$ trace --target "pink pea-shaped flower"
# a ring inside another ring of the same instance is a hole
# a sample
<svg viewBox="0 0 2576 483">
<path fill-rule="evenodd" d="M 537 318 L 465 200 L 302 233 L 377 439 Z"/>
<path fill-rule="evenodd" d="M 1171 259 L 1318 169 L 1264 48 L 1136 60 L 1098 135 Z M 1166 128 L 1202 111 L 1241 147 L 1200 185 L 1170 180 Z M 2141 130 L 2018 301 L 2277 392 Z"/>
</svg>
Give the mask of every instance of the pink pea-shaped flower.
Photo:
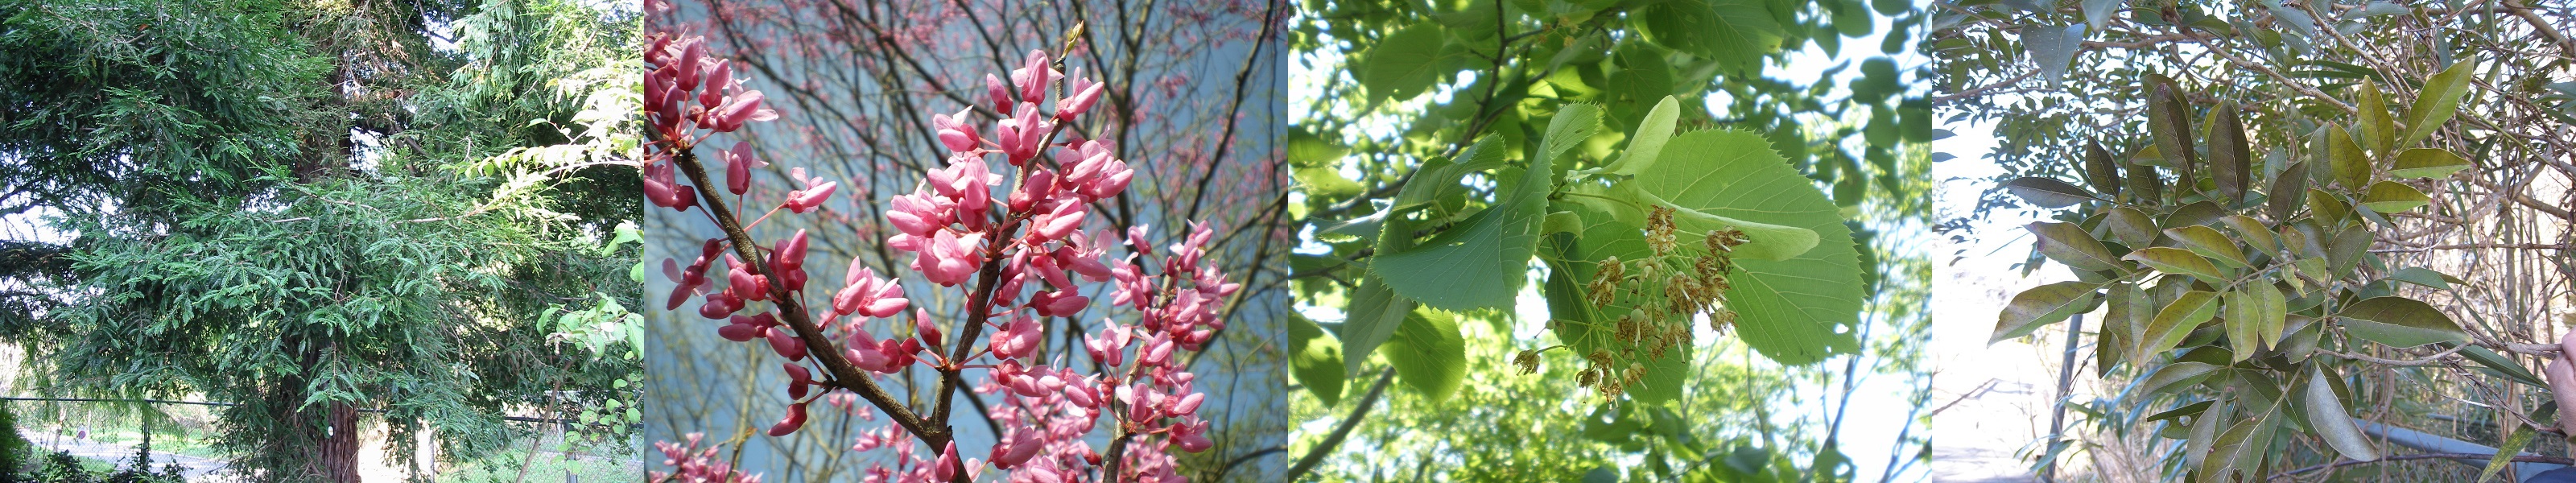
<svg viewBox="0 0 2576 483">
<path fill-rule="evenodd" d="M 795 335 L 794 330 L 784 327 L 770 329 L 766 340 L 776 353 L 793 361 L 800 361 L 808 355 L 804 342 Z"/>
<path fill-rule="evenodd" d="M 722 152 L 727 165 L 727 188 L 729 192 L 738 195 L 744 194 L 748 189 L 751 178 L 751 169 L 764 166 L 768 163 L 757 160 L 752 154 L 751 147 L 748 142 L 737 142 L 733 148 Z"/>
<path fill-rule="evenodd" d="M 1002 115 L 1007 116 L 1011 114 L 1011 108 L 1013 104 L 1008 89 L 997 76 L 988 73 L 984 78 L 988 93 L 995 110 Z"/>
<path fill-rule="evenodd" d="M 1061 239 L 1079 229 L 1087 213 L 1087 207 L 1080 203 L 1063 203 L 1057 205 L 1055 209 L 1039 220 L 1037 225 L 1032 230 L 1032 234 L 1038 236 L 1040 241 Z"/>
<path fill-rule="evenodd" d="M 736 342 L 746 342 L 763 337 L 763 327 L 738 322 L 718 328 L 718 334 L 723 338 Z"/>
<path fill-rule="evenodd" d="M 1026 181 L 1010 194 L 1007 203 L 1010 209 L 1015 212 L 1026 212 L 1037 206 L 1037 202 L 1051 196 L 1055 189 L 1057 177 L 1054 171 L 1036 167 L 1027 177 Z"/>
<path fill-rule="evenodd" d="M 1024 464 L 1038 453 L 1044 447 L 1044 441 L 1037 436 L 1039 431 L 1032 429 L 1016 430 L 1007 443 L 997 443 L 993 453 L 993 463 L 999 468 L 1007 469 Z"/>
<path fill-rule="evenodd" d="M 1158 334 L 1147 344 L 1147 348 L 1141 357 L 1140 363 L 1150 366 L 1159 366 L 1167 362 L 1174 348 L 1174 342 L 1164 335 Z"/>
<path fill-rule="evenodd" d="M 1057 291 L 1044 291 L 1032 296 L 1028 306 L 1040 315 L 1050 317 L 1069 316 L 1078 312 L 1088 306 L 1089 299 L 1071 292 Z"/>
<path fill-rule="evenodd" d="M 1176 417 L 1187 417 L 1194 414 L 1196 409 L 1200 406 L 1204 399 L 1204 393 L 1189 393 L 1191 394 L 1168 400 L 1165 412 Z"/>
<path fill-rule="evenodd" d="M 1192 424 L 1174 426 L 1174 442 L 1185 451 L 1193 453 L 1202 452 L 1212 448 L 1214 442 L 1205 436 L 1208 428 L 1208 422 L 1203 420 Z"/>
<path fill-rule="evenodd" d="M 1028 103 L 1036 103 L 1043 102 L 1048 86 L 1061 78 L 1061 73 L 1051 68 L 1048 55 L 1043 50 L 1032 50 L 1025 58 L 1023 67 L 1012 71 L 1013 81 L 1019 89 L 1020 101 Z M 1034 110 L 1034 106 L 1026 106 L 1022 109 Z"/>
<path fill-rule="evenodd" d="M 767 434 L 772 437 L 778 437 L 790 434 L 800 429 L 807 419 L 806 403 L 791 404 L 789 412 L 786 418 L 772 427 Z"/>
<path fill-rule="evenodd" d="M 806 187 L 791 192 L 785 206 L 789 211 L 800 214 L 810 212 L 816 209 L 828 200 L 837 187 L 837 182 L 831 182 L 820 176 L 807 177 L 803 168 L 799 167 L 792 171 L 792 176 L 802 181 Z"/>
<path fill-rule="evenodd" d="M 722 320 L 727 318 L 742 307 L 742 302 L 729 291 L 720 291 L 707 294 L 705 303 L 700 307 L 700 315 L 707 319 Z"/>
<path fill-rule="evenodd" d="M 954 286 L 967 281 L 976 271 L 981 258 L 978 254 L 981 237 L 981 233 L 959 236 L 949 231 L 939 231 L 932 238 L 929 249 L 922 252 L 929 258 L 922 270 L 927 279 L 943 286 Z"/>
<path fill-rule="evenodd" d="M 693 39 L 687 40 L 677 61 L 674 70 L 677 75 L 677 89 L 681 91 L 694 91 L 699 84 L 701 74 L 699 67 L 705 56 L 705 47 L 703 41 Z"/>
<path fill-rule="evenodd" d="M 713 120 L 711 129 L 717 132 L 731 132 L 737 130 L 747 122 L 763 122 L 774 120 L 778 114 L 773 110 L 762 108 L 763 94 L 759 91 L 746 91 L 729 97 L 724 104 L 709 113 Z"/>
<path fill-rule="evenodd" d="M 993 336 L 990 348 L 998 358 L 1015 359 L 1028 355 L 1042 340 L 1042 328 L 1035 320 L 1023 315 L 1018 315 Z"/>
<path fill-rule="evenodd" d="M 936 203 L 919 194 L 896 195 L 892 200 L 887 216 L 889 223 L 903 233 L 918 237 L 927 236 L 934 230 L 948 223 Z"/>
<path fill-rule="evenodd" d="M 768 299 L 768 284 L 764 276 L 752 274 L 746 266 L 737 264 L 729 270 L 728 277 L 730 284 L 727 291 L 734 292 L 735 296 L 751 301 L 764 301 Z"/>
<path fill-rule="evenodd" d="M 934 114 L 932 121 L 938 137 L 943 145 L 954 152 L 967 152 L 976 149 L 982 140 L 976 129 L 964 121 L 971 110 L 962 110 L 955 115 L 943 114 Z"/>
<path fill-rule="evenodd" d="M 908 306 L 908 300 L 903 298 L 900 284 L 893 281 L 877 278 L 872 269 L 862 266 L 859 259 L 854 258 L 848 275 L 845 279 L 845 288 L 835 296 L 833 302 L 836 315 L 857 314 L 874 318 L 890 317 L 899 313 Z"/>
<path fill-rule="evenodd" d="M 1077 75 L 1069 84 L 1068 89 L 1072 94 L 1058 102 L 1057 120 L 1068 121 L 1086 112 L 1102 97 L 1104 84 L 1080 76 L 1077 68 Z"/>
</svg>

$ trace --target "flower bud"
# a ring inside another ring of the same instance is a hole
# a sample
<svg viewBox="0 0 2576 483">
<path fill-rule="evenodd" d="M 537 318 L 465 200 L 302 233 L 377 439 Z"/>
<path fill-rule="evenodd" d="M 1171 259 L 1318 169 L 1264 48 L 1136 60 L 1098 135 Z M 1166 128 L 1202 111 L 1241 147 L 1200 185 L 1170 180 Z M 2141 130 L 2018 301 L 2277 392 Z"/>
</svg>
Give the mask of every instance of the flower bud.
<svg viewBox="0 0 2576 483">
<path fill-rule="evenodd" d="M 790 406 L 789 413 L 786 418 L 772 427 L 767 434 L 772 437 L 780 437 L 797 431 L 806 422 L 806 403 L 795 403 Z"/>
<path fill-rule="evenodd" d="M 769 329 L 767 340 L 776 353 L 793 361 L 801 361 L 807 354 L 806 346 L 791 328 L 783 327 Z"/>
</svg>

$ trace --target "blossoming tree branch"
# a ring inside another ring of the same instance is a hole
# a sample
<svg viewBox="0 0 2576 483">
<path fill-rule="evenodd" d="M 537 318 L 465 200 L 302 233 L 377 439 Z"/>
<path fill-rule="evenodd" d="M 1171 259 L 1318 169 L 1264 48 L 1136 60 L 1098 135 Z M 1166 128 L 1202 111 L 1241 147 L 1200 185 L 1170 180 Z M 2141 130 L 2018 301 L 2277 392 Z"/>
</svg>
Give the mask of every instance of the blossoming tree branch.
<svg viewBox="0 0 2576 483">
<path fill-rule="evenodd" d="M 1084 228 L 1093 203 L 1120 195 L 1135 175 L 1107 141 L 1072 139 L 1066 129 L 1102 98 L 1102 83 L 1061 72 L 1061 61 L 1035 50 L 1007 77 L 985 76 L 995 118 L 983 129 L 974 108 L 931 116 L 940 142 L 950 152 L 945 167 L 929 171 L 911 193 L 891 197 L 884 220 L 898 231 L 881 243 L 913 257 L 905 267 L 871 267 L 853 257 L 840 289 L 808 291 L 806 231 L 764 243 L 748 231 L 773 216 L 810 214 L 831 198 L 839 183 L 792 169 L 790 178 L 802 185 L 776 200 L 751 200 L 752 170 L 768 166 L 745 141 L 715 152 L 725 172 L 720 185 L 696 149 L 711 137 L 777 118 L 756 90 L 744 89 L 728 60 L 711 56 L 701 37 L 664 34 L 651 39 L 644 102 L 655 139 L 644 169 L 644 191 L 653 206 L 705 215 L 725 236 L 706 240 L 698 257 L 685 264 L 665 258 L 662 272 L 677 285 L 665 305 L 673 311 L 694 297 L 713 334 L 735 342 L 766 344 L 780 359 L 791 401 L 767 435 L 784 436 L 804 428 L 817 401 L 848 417 L 891 424 L 861 432 L 852 451 L 891 450 L 894 457 L 865 471 L 869 481 L 971 481 L 988 472 L 1005 472 L 1012 481 L 1180 481 L 1170 450 L 1203 451 L 1213 444 L 1196 410 L 1205 399 L 1175 353 L 1200 350 L 1222 327 L 1221 302 L 1242 289 L 1204 259 L 1215 230 L 1198 224 L 1180 244 L 1151 247 L 1146 225 Z M 672 471 L 652 473 L 654 481 L 756 481 L 693 433 L 685 443 L 657 443 Z M 960 388 L 1003 397 L 986 415 L 1004 426 L 994 445 L 977 458 L 957 448 L 951 402 Z M 1105 319 L 1095 333 L 1081 334 L 1081 353 L 1048 354 L 1044 349 L 1046 318 L 1075 316 L 1103 296 L 1110 307 L 1132 309 L 1131 320 Z M 879 385 L 876 379 L 924 369 L 937 373 L 928 408 L 913 407 Z M 951 299 L 907 295 L 906 272 L 919 282 L 912 287 L 963 294 L 962 319 L 942 320 L 920 302 Z M 1108 430 L 1106 449 L 1095 451 L 1087 437 Z M 722 277 L 709 273 L 722 261 Z"/>
</svg>

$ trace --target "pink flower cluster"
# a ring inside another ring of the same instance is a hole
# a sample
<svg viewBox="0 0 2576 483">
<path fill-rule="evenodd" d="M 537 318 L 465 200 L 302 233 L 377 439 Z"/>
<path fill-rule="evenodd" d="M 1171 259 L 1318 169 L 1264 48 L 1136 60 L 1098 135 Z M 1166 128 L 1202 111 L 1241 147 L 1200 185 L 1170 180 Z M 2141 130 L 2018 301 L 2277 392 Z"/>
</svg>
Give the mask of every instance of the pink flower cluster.
<svg viewBox="0 0 2576 483">
<path fill-rule="evenodd" d="M 809 404 L 820 399 L 853 417 L 877 419 L 854 402 L 860 379 L 876 380 L 921 366 L 947 374 L 984 369 L 973 390 L 1006 398 L 990 415 L 1009 424 L 985 458 L 961 458 L 953 440 L 935 455 L 915 454 L 914 440 L 936 437 L 911 434 L 900 424 L 862 431 L 853 451 L 892 448 L 894 465 L 870 468 L 866 481 L 970 481 L 988 465 L 1014 481 L 1180 481 L 1169 448 L 1195 452 L 1210 449 L 1209 423 L 1196 414 L 1204 399 L 1177 352 L 1199 350 L 1224 327 L 1221 306 L 1242 287 L 1202 260 L 1215 232 L 1198 224 L 1155 265 L 1145 255 L 1155 252 L 1143 225 L 1083 230 L 1087 224 L 1108 224 L 1090 210 L 1125 191 L 1135 173 L 1106 140 L 1055 140 L 1102 97 L 1102 83 L 1057 71 L 1045 52 L 1031 52 L 1007 82 L 986 76 L 997 119 L 980 128 L 973 109 L 932 116 L 932 127 L 951 154 L 910 192 L 888 199 L 886 247 L 912 255 L 904 267 L 882 273 L 853 258 L 838 290 L 823 304 L 806 303 L 808 234 L 803 230 L 763 247 L 733 247 L 751 240 L 709 239 L 689 265 L 667 258 L 662 270 L 676 285 L 665 307 L 674 310 L 691 297 L 704 298 L 697 315 L 722 322 L 716 335 L 737 342 L 762 341 L 782 358 L 791 405 L 767 435 L 786 436 L 806 425 Z M 703 137 L 776 117 L 732 76 L 727 60 L 707 58 L 703 39 L 656 36 L 647 55 L 646 98 L 651 123 L 661 137 L 644 169 L 646 195 L 654 205 L 685 212 L 698 203 L 699 187 L 677 182 L 673 165 Z M 902 271 L 915 273 L 932 287 L 963 291 L 962 319 L 946 324 L 906 295 Z M 1043 353 L 1050 321 L 1101 320 L 1081 345 L 1093 371 L 1074 369 L 1070 346 Z M 807 213 L 828 200 L 838 184 L 794 169 L 790 178 L 801 186 L 767 209 Z M 743 197 L 755 182 L 750 170 L 766 166 L 745 142 L 723 153 L 726 191 Z M 813 318 L 831 347 L 812 347 L 785 321 Z M 1105 414 L 1116 431 L 1109 462 L 1085 438 L 1102 427 Z M 1107 316 L 1122 308 L 1135 311 L 1135 324 Z M 695 435 L 687 448 L 661 443 L 670 455 L 694 451 Z M 747 261 L 735 256 L 739 248 L 766 255 Z M 1106 304 L 1093 304 L 1100 290 L 1113 290 Z M 925 428 L 947 428 L 948 421 L 921 421 Z M 709 273 L 720 258 L 726 270 L 720 278 Z M 1109 255 L 1117 244 L 1129 248 L 1123 257 Z M 1054 86 L 1064 87 L 1063 98 L 1049 96 Z M 987 159 L 999 155 L 1003 173 Z M 1096 474 L 1117 467 L 1120 475 Z"/>
<path fill-rule="evenodd" d="M 691 433 L 686 436 L 686 446 L 665 441 L 655 443 L 656 449 L 666 455 L 662 465 L 675 468 L 669 472 L 653 471 L 648 473 L 648 481 L 687 483 L 759 483 L 760 479 L 757 475 L 745 475 L 733 469 L 730 463 L 717 457 L 720 448 L 711 445 L 700 450 L 704 433 Z"/>
</svg>

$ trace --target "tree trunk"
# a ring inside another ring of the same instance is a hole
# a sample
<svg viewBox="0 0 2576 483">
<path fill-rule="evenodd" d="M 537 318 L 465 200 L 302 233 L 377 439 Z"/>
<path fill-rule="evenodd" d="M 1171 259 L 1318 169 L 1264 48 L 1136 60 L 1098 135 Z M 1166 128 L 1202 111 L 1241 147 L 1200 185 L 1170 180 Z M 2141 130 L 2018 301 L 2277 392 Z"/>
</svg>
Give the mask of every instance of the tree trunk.
<svg viewBox="0 0 2576 483">
<path fill-rule="evenodd" d="M 339 483 L 354 483 L 359 482 L 357 456 L 360 443 L 357 413 L 354 407 L 347 403 L 333 403 L 325 410 L 330 432 L 320 441 L 318 458 L 323 477 L 328 481 Z"/>
</svg>

